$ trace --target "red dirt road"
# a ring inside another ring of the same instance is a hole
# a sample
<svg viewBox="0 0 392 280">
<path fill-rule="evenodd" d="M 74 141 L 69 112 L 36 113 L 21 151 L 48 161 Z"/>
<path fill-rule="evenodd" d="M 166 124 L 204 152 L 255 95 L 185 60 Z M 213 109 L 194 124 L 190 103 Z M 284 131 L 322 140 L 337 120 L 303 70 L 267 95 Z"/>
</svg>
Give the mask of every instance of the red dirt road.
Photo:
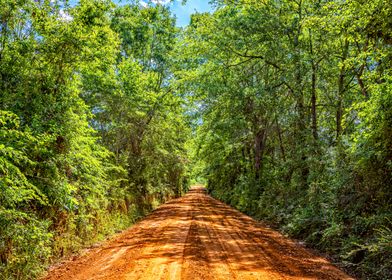
<svg viewBox="0 0 392 280">
<path fill-rule="evenodd" d="M 138 279 L 147 280 L 170 279 L 206 279 L 226 280 L 233 279 L 266 279 L 270 280 L 279 279 L 353 279 L 332 265 L 326 260 L 313 254 L 301 246 L 286 238 L 277 232 L 263 226 L 249 217 L 218 201 L 205 194 L 204 188 L 194 187 L 188 194 L 181 198 L 173 200 L 161 206 L 145 219 L 102 246 L 91 250 L 76 259 L 67 262 L 51 270 L 45 280 L 73 279 L 77 280 L 92 279 Z"/>
</svg>

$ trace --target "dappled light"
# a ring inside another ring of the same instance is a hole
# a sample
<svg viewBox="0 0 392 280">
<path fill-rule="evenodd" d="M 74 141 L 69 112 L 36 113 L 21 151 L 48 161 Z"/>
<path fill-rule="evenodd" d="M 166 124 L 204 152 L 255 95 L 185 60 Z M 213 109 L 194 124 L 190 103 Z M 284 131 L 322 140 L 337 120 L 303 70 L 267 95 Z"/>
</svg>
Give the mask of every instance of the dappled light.
<svg viewBox="0 0 392 280">
<path fill-rule="evenodd" d="M 392 280 L 392 0 L 79 0 L 1 0 L 0 9 L 0 280 L 73 279 L 273 279 L 345 279 L 351 277 L 369 280 Z"/>
<path fill-rule="evenodd" d="M 204 187 L 196 186 L 184 197 L 170 201 L 157 209 L 144 220 L 130 229 L 122 233 L 115 239 L 98 248 L 92 250 L 75 260 L 70 261 L 52 270 L 46 280 L 63 279 L 188 279 L 323 279 L 353 279 L 346 275 L 323 258 L 312 253 L 298 244 L 284 237 L 279 233 L 266 227 L 234 209 L 206 195 Z"/>
</svg>

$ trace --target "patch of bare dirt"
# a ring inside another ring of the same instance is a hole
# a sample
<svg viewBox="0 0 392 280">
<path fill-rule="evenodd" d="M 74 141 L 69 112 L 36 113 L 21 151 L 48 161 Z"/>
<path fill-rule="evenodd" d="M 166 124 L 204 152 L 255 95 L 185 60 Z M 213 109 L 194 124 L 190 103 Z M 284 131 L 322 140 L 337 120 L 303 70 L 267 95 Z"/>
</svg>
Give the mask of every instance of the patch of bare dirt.
<svg viewBox="0 0 392 280">
<path fill-rule="evenodd" d="M 267 279 L 271 280 L 278 279 L 353 279 L 331 264 L 325 259 L 315 255 L 301 246 L 286 238 L 279 233 L 263 226 L 251 218 L 212 198 L 206 194 L 204 188 L 196 186 L 184 197 L 170 201 L 160 207 L 142 221 L 100 247 L 91 250 L 87 253 L 50 270 L 44 280 L 52 280 L 73 279 L 77 280 L 98 279 L 136 279 L 147 280 L 170 279 L 199 280 L 220 279 Z"/>
</svg>

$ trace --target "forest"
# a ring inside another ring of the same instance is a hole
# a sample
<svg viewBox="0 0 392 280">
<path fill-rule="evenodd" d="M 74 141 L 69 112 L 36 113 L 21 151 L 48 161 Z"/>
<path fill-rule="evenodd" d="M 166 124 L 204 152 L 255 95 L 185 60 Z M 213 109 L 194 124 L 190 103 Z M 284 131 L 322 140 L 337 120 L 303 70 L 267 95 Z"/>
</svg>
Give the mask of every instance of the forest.
<svg viewBox="0 0 392 280">
<path fill-rule="evenodd" d="M 204 183 L 212 196 L 328 255 L 358 279 L 392 279 L 392 2 L 384 0 L 211 0 L 213 13 L 193 13 L 189 26 L 179 28 L 169 6 L 151 0 L 147 6 L 136 0 L 116 4 L 110 0 L 81 0 L 77 3 L 60 0 L 1 0 L 0 13 L 0 279 L 36 279 L 53 263 L 130 226 L 167 200 L 184 194 L 192 182 Z"/>
</svg>

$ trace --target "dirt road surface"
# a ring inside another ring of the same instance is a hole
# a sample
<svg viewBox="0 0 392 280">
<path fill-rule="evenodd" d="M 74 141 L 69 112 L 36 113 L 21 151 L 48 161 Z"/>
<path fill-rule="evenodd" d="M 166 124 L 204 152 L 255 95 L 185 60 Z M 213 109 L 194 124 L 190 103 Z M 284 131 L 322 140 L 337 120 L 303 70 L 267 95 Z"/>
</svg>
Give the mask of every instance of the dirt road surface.
<svg viewBox="0 0 392 280">
<path fill-rule="evenodd" d="M 168 279 L 204 280 L 257 279 L 266 279 L 270 280 L 279 279 L 353 279 L 331 264 L 325 259 L 315 255 L 301 246 L 283 236 L 277 232 L 263 226 L 249 217 L 218 201 L 207 195 L 202 187 L 193 187 L 189 193 L 183 197 L 170 201 L 160 207 L 142 221 L 101 246 L 90 250 L 86 253 L 51 269 L 45 280 L 53 280 L 72 279 L 78 280 L 93 279 L 131 279 L 151 280 Z"/>
</svg>

